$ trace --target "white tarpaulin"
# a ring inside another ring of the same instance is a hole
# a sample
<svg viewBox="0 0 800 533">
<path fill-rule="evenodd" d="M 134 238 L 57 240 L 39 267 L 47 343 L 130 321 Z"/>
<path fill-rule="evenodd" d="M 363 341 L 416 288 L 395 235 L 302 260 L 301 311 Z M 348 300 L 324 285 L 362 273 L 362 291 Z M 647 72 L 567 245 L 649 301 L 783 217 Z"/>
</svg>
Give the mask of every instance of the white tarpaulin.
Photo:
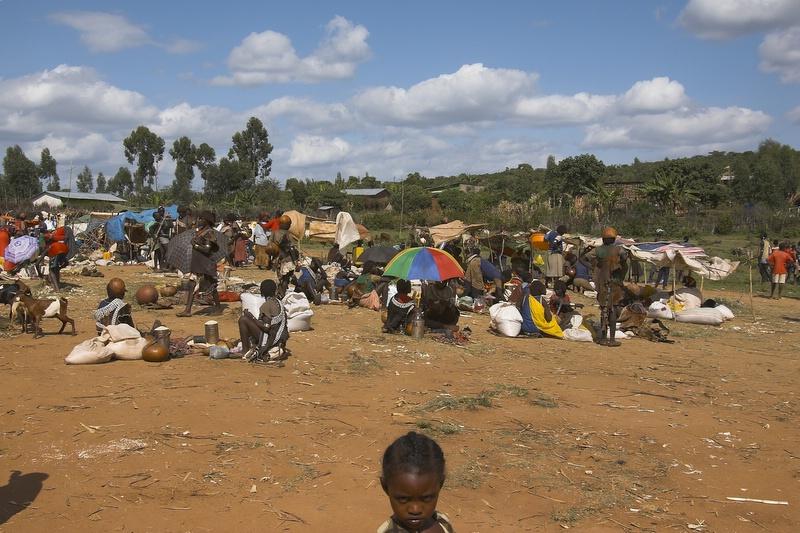
<svg viewBox="0 0 800 533">
<path fill-rule="evenodd" d="M 487 224 L 466 224 L 459 220 L 456 220 L 451 222 L 435 226 L 429 228 L 430 234 L 433 240 L 434 247 L 442 243 L 454 240 L 458 238 L 465 233 L 470 232 L 485 227 Z"/>
<path fill-rule="evenodd" d="M 341 212 L 337 214 L 336 223 L 336 229 L 334 241 L 338 244 L 340 249 L 345 247 L 354 242 L 358 241 L 361 237 L 358 229 L 350 214 L 346 212 Z"/>
<path fill-rule="evenodd" d="M 669 249 L 657 252 L 650 252 L 639 249 L 634 246 L 626 247 L 635 259 L 646 261 L 657 267 L 668 267 L 680 270 L 688 270 L 707 279 L 716 281 L 725 279 L 734 272 L 740 263 L 736 261 L 730 261 L 717 257 L 710 257 L 703 255 L 691 254 L 684 254 L 680 249 Z"/>
</svg>

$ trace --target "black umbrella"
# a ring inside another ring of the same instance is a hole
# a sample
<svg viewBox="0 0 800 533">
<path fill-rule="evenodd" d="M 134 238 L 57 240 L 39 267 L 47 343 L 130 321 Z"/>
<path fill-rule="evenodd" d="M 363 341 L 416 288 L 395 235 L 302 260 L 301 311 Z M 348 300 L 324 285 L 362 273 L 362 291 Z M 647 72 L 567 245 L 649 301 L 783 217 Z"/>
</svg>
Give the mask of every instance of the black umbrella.
<svg viewBox="0 0 800 533">
<path fill-rule="evenodd" d="M 359 256 L 358 261 L 363 263 L 370 261 L 379 265 L 385 265 L 400 251 L 392 247 L 384 246 L 374 246 L 369 248 L 368 248 Z"/>
<path fill-rule="evenodd" d="M 192 243 L 192 239 L 195 235 L 195 231 L 184 231 L 171 239 L 167 247 L 165 259 L 168 264 L 181 271 L 187 273 L 191 271 L 192 256 L 193 252 Z M 218 246 L 216 251 L 209 256 L 209 260 L 216 263 L 227 256 L 228 242 L 228 237 L 214 229 L 216 240 Z"/>
</svg>

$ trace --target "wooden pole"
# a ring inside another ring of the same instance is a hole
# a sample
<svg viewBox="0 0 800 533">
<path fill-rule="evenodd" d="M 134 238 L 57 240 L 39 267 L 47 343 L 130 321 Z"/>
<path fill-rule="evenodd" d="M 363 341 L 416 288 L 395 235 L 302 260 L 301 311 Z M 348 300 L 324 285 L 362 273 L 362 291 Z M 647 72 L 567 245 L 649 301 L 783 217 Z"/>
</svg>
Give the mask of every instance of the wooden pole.
<svg viewBox="0 0 800 533">
<path fill-rule="evenodd" d="M 753 321 L 756 322 L 756 317 L 754 309 L 753 292 L 752 259 L 748 261 L 749 271 L 749 296 L 751 311 L 753 317 Z"/>
</svg>

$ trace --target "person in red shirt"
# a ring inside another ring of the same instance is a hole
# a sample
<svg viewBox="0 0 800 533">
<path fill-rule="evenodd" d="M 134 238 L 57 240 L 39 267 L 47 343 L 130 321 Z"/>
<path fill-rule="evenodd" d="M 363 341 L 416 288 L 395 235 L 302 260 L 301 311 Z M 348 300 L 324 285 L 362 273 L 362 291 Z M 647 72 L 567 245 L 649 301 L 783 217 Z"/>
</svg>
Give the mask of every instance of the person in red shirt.
<svg viewBox="0 0 800 533">
<path fill-rule="evenodd" d="M 771 291 L 770 298 L 774 297 L 776 286 L 778 290 L 777 300 L 781 298 L 782 290 L 787 278 L 789 264 L 793 262 L 792 257 L 786 250 L 787 246 L 785 242 L 781 242 L 778 247 L 778 250 L 773 251 L 768 258 L 768 262 L 771 266 L 772 276 Z"/>
</svg>

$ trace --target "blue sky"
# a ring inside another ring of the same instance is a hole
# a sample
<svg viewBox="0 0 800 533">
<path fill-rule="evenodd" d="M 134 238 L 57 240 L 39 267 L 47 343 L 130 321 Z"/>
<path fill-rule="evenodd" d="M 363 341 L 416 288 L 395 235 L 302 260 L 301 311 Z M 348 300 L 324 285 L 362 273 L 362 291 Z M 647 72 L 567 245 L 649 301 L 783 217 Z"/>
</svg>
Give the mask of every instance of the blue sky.
<svg viewBox="0 0 800 533">
<path fill-rule="evenodd" d="M 549 153 L 561 158 L 591 151 L 609 164 L 726 150 L 753 149 L 768 136 L 796 147 L 800 145 L 800 2 L 796 0 L 591 0 L 488 2 L 443 0 L 434 2 L 146 2 L 0 0 L 0 44 L 6 52 L 0 58 L 0 148 L 19 143 L 34 160 L 45 145 L 59 161 L 59 174 L 67 176 L 70 164 L 112 174 L 125 164 L 120 141 L 139 124 L 145 124 L 168 141 L 187 134 L 196 144 L 207 142 L 225 156 L 232 136 L 252 114 L 264 120 L 273 144 L 273 176 L 330 179 L 338 172 L 392 179 L 417 170 L 427 176 L 492 171 L 527 162 L 541 167 Z M 167 153 L 160 167 L 160 184 L 170 181 L 174 166 Z"/>
</svg>

